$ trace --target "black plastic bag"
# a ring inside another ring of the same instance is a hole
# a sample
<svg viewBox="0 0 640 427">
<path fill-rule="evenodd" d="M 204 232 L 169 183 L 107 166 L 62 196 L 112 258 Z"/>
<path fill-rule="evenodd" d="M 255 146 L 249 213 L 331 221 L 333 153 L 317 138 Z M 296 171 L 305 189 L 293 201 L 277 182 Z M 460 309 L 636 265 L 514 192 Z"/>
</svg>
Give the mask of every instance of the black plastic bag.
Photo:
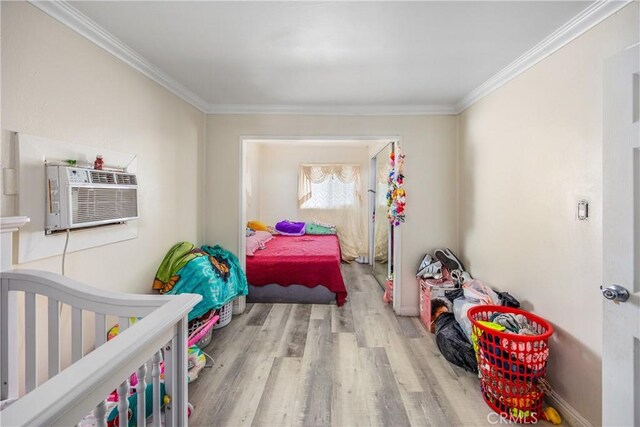
<svg viewBox="0 0 640 427">
<path fill-rule="evenodd" d="M 453 313 L 446 312 L 439 315 L 435 323 L 436 342 L 439 349 L 446 360 L 471 372 L 476 373 L 478 372 L 477 362 L 474 350 L 472 345 L 467 338 L 455 318 Z"/>
<path fill-rule="evenodd" d="M 514 308 L 519 308 L 520 306 L 520 302 L 514 297 L 507 292 L 498 292 L 498 296 L 500 300 L 502 306 L 504 306 Z"/>
<path fill-rule="evenodd" d="M 461 287 L 456 289 L 450 290 L 445 291 L 445 296 L 448 300 L 452 302 L 456 299 L 459 298 L 464 297 L 464 291 Z"/>
</svg>

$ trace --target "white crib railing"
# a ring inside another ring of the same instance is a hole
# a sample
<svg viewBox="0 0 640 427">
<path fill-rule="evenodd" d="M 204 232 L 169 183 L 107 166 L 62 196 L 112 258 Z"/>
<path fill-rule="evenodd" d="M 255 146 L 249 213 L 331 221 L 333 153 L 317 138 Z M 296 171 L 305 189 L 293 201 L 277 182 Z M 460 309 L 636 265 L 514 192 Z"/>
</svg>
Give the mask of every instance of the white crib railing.
<svg viewBox="0 0 640 427">
<path fill-rule="evenodd" d="M 29 270 L 16 270 L 0 273 L 0 401 L 9 398 L 10 380 L 22 382 L 26 394 L 0 412 L 0 425 L 5 426 L 74 426 L 93 410 L 98 426 L 106 426 L 105 398 L 114 390 L 118 389 L 119 426 L 128 426 L 129 377 L 134 371 L 138 375 L 137 398 L 138 411 L 136 425 L 146 426 L 146 405 L 145 384 L 153 383 L 153 425 L 161 425 L 160 364 L 164 359 L 164 377 L 166 394 L 171 397 L 164 409 L 164 425 L 171 427 L 187 425 L 187 317 L 189 312 L 202 298 L 198 295 L 186 294 L 175 296 L 134 295 L 107 291 L 90 287 L 53 273 Z M 14 306 L 9 310 L 10 304 L 15 305 L 20 294 L 24 294 L 24 375 L 18 377 L 13 371 L 19 364 L 10 361 L 19 355 L 9 331 L 16 331 L 18 320 L 9 314 L 19 312 Z M 61 304 L 71 307 L 71 322 L 70 351 L 72 364 L 60 372 L 61 348 L 60 320 Z M 94 314 L 95 344 L 85 355 L 84 330 L 88 311 Z M 39 315 L 47 316 L 47 351 L 39 353 L 38 322 Z M 118 319 L 120 334 L 110 341 L 106 340 L 108 323 L 114 317 Z M 38 366 L 48 366 L 47 380 L 38 384 Z M 133 317 L 142 319 L 130 325 L 129 319 Z M 46 305 L 39 299 L 37 295 L 46 297 Z"/>
</svg>

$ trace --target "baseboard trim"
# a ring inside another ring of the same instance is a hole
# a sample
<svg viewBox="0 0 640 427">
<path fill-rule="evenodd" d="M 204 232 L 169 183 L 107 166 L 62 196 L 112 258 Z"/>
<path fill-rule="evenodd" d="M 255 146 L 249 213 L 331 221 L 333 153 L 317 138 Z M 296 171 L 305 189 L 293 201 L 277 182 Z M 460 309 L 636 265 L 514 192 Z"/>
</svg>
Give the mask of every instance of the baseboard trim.
<svg viewBox="0 0 640 427">
<path fill-rule="evenodd" d="M 547 400 L 552 407 L 557 410 L 563 419 L 563 424 L 565 423 L 574 427 L 593 427 L 593 425 L 587 420 L 574 408 L 555 391 L 551 391 L 546 397 Z"/>
<path fill-rule="evenodd" d="M 400 316 L 415 317 L 419 315 L 419 308 L 417 307 L 400 307 L 400 308 L 396 310 L 396 315 Z"/>
</svg>

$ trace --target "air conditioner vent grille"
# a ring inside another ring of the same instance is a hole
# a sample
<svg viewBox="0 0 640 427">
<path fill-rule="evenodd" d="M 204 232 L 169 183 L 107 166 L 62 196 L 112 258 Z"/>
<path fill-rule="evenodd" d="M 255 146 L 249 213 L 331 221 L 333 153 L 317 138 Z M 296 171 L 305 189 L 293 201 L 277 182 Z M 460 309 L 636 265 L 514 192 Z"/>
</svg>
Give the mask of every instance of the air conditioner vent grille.
<svg viewBox="0 0 640 427">
<path fill-rule="evenodd" d="M 98 171 L 94 170 L 90 172 L 91 178 L 91 183 L 110 184 L 116 184 L 115 175 L 113 172 L 102 171 Z"/>
<path fill-rule="evenodd" d="M 130 174 L 116 174 L 116 183 L 122 185 L 137 185 L 137 180 L 136 175 Z"/>
<path fill-rule="evenodd" d="M 112 220 L 116 221 L 123 218 L 134 218 L 138 216 L 137 201 L 137 189 L 133 188 L 118 189 L 110 188 L 98 188 L 72 187 L 72 224 L 79 224 L 97 222 L 102 222 Z"/>
</svg>

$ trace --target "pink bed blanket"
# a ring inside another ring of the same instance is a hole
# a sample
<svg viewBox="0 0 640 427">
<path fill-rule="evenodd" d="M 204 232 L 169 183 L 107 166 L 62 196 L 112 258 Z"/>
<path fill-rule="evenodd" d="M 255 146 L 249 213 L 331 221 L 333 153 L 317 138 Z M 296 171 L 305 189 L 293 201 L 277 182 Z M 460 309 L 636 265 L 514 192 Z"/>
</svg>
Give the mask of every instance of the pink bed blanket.
<svg viewBox="0 0 640 427">
<path fill-rule="evenodd" d="M 321 284 L 336 294 L 336 301 L 338 306 L 344 305 L 347 298 L 347 292 L 340 269 L 341 257 L 339 242 L 336 235 L 304 235 L 302 236 L 277 236 L 266 244 L 266 249 L 256 251 L 254 256 L 246 258 L 246 271 L 248 282 L 255 286 L 260 286 L 274 283 L 283 286 L 288 286 L 293 284 L 302 285 L 312 288 Z"/>
</svg>

